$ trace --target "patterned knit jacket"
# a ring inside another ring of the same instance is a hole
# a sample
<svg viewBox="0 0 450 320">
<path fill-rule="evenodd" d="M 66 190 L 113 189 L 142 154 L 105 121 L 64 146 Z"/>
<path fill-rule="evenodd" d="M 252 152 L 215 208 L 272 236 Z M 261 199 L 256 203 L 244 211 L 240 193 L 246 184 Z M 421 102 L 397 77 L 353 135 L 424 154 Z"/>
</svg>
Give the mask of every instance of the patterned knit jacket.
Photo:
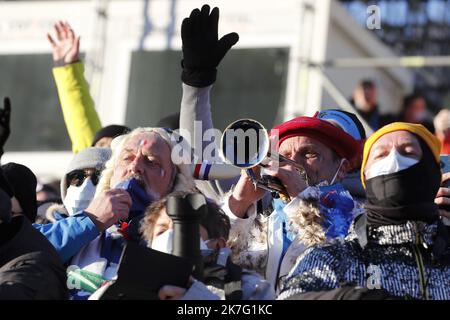
<svg viewBox="0 0 450 320">
<path fill-rule="evenodd" d="M 437 229 L 437 224 L 427 224 L 409 221 L 405 224 L 374 227 L 367 227 L 362 238 L 360 234 L 352 233 L 342 241 L 337 240 L 308 249 L 298 259 L 295 266 L 283 281 L 278 299 L 286 299 L 296 294 L 313 291 L 325 291 L 335 289 L 347 284 L 372 289 L 384 289 L 390 294 L 398 297 L 418 299 L 450 300 L 450 247 L 446 248 L 439 260 L 434 259 L 432 252 L 433 239 Z"/>
</svg>

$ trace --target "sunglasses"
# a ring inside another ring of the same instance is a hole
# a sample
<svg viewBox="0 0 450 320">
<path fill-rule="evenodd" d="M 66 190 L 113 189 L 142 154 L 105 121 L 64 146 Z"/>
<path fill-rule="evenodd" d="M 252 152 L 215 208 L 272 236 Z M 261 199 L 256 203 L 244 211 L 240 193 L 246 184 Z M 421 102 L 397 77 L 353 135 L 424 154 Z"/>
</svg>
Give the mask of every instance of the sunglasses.
<svg viewBox="0 0 450 320">
<path fill-rule="evenodd" d="M 81 186 L 85 180 L 86 178 L 90 177 L 93 184 L 95 187 L 98 183 L 101 173 L 102 172 L 98 170 L 86 169 L 84 170 L 75 170 L 71 172 L 67 175 L 67 179 L 68 185 L 75 186 Z"/>
</svg>

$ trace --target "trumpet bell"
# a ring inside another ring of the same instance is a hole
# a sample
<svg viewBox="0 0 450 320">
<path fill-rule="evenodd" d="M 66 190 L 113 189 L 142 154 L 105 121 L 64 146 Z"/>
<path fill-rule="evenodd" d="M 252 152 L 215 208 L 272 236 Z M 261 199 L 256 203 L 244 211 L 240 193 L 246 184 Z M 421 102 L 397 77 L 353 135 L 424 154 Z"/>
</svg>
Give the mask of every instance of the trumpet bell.
<svg viewBox="0 0 450 320">
<path fill-rule="evenodd" d="M 257 121 L 252 119 L 240 119 L 230 124 L 224 131 L 221 138 L 220 147 L 221 156 L 225 162 L 233 165 L 242 169 L 248 169 L 256 166 L 263 162 L 269 152 L 270 146 L 270 141 L 267 131 L 263 125 Z"/>
</svg>

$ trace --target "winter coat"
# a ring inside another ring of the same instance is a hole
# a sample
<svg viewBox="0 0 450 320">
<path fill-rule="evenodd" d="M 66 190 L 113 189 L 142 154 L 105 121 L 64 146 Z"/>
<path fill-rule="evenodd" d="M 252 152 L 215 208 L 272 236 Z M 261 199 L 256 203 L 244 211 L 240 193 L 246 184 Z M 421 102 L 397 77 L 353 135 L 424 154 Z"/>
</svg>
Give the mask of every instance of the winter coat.
<svg viewBox="0 0 450 320">
<path fill-rule="evenodd" d="M 82 62 L 78 62 L 59 67 L 53 68 L 53 74 L 57 88 L 60 102 L 67 130 L 72 143 L 72 151 L 76 153 L 86 148 L 91 146 L 92 142 L 97 131 L 101 129 L 101 123 L 94 106 L 94 102 L 89 92 L 89 86 L 84 77 L 84 66 Z"/>
<path fill-rule="evenodd" d="M 222 209 L 230 218 L 231 226 L 229 245 L 233 251 L 233 261 L 242 267 L 250 270 L 254 270 L 263 275 L 268 282 L 278 291 L 278 285 L 280 280 L 286 276 L 295 264 L 296 260 L 306 249 L 310 244 L 304 243 L 301 235 L 304 230 L 292 228 L 294 217 L 298 212 L 303 211 L 303 215 L 320 215 L 320 209 L 315 205 L 308 205 L 304 200 L 308 195 L 309 188 L 306 189 L 282 208 L 276 208 L 267 215 L 256 211 L 256 204 L 251 205 L 246 214 L 246 218 L 240 218 L 234 215 L 229 207 L 228 202 L 229 197 L 225 198 Z M 352 216 L 355 217 L 360 214 L 361 208 L 355 201 Z"/>
<path fill-rule="evenodd" d="M 68 299 L 68 294 L 66 284 L 66 274 L 55 250 L 49 242 L 37 231 L 32 226 L 28 220 L 23 216 L 17 216 L 12 219 L 10 225 L 14 230 L 13 236 L 8 241 L 3 243 L 0 247 L 0 300 L 9 299 Z"/>
<path fill-rule="evenodd" d="M 398 225 L 388 225 L 376 227 L 370 226 L 356 227 L 355 230 L 364 230 L 364 232 L 351 234 L 343 241 L 336 241 L 310 248 L 300 257 L 295 266 L 283 282 L 279 299 L 287 299 L 295 295 L 307 292 L 332 290 L 349 284 L 354 286 L 372 289 L 383 289 L 393 296 L 417 299 L 450 299 L 450 247 L 446 250 L 439 260 L 434 259 L 432 252 L 433 238 L 437 229 L 437 224 L 426 224 L 419 222 L 408 221 L 407 223 Z"/>
<path fill-rule="evenodd" d="M 51 207 L 47 210 L 52 212 L 52 218 L 55 222 L 44 224 L 33 224 L 33 227 L 43 234 L 56 250 L 62 262 L 66 263 L 86 245 L 96 238 L 100 233 L 96 226 L 83 210 L 69 218 L 62 205 L 59 210 Z"/>
</svg>

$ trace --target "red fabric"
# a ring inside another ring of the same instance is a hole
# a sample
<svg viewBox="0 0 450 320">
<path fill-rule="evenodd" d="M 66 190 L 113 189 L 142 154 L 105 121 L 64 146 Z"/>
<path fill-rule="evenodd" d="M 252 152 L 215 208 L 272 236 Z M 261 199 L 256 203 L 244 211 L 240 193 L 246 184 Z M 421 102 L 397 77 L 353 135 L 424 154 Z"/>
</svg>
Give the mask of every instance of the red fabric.
<svg viewBox="0 0 450 320">
<path fill-rule="evenodd" d="M 442 147 L 441 150 L 441 154 L 450 154 L 450 141 L 444 141 L 446 142 L 441 142 Z"/>
<path fill-rule="evenodd" d="M 302 116 L 293 119 L 276 126 L 271 131 L 271 137 L 273 137 L 278 129 L 279 139 L 276 147 L 277 151 L 283 141 L 291 137 L 304 136 L 318 141 L 332 149 L 341 157 L 351 160 L 356 156 L 361 144 L 351 136 L 341 129 L 336 127 L 329 122 L 313 117 Z"/>
<path fill-rule="evenodd" d="M 194 178 L 198 179 L 201 166 L 201 162 L 200 164 L 196 164 L 195 166 L 194 175 L 193 173 Z"/>
<path fill-rule="evenodd" d="M 126 240 L 130 240 L 129 237 L 128 232 L 127 234 L 128 223 L 126 222 L 122 222 L 120 225 L 120 229 L 119 227 L 118 232 L 122 234 L 122 235 Z"/>
</svg>

